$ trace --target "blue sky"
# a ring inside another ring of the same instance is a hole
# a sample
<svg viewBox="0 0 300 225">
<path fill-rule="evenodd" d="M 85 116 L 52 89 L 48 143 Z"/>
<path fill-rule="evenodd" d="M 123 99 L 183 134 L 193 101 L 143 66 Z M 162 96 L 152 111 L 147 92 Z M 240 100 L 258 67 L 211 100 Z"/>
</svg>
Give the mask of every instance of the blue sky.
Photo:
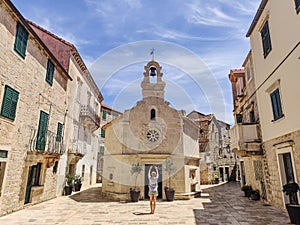
<svg viewBox="0 0 300 225">
<path fill-rule="evenodd" d="M 164 0 L 68 0 L 63 1 L 55 0 L 26 0 L 11 0 L 23 16 L 64 39 L 74 44 L 90 70 L 105 99 L 105 103 L 121 111 L 133 107 L 141 97 L 140 83 L 142 80 L 145 64 L 151 59 L 150 48 L 155 47 L 155 58 L 163 67 L 164 79 L 167 83 L 166 94 L 166 100 L 170 102 L 173 107 L 188 111 L 196 110 L 206 113 L 215 113 L 218 118 L 232 124 L 233 124 L 231 87 L 228 77 L 229 69 L 240 68 L 250 48 L 249 38 L 244 37 L 259 5 L 260 0 Z"/>
</svg>

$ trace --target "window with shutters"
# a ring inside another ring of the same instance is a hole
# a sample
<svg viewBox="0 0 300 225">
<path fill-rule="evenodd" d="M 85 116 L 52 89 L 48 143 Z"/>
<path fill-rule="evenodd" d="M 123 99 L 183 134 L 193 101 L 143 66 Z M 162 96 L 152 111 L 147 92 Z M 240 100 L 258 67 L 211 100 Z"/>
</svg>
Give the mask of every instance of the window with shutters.
<svg viewBox="0 0 300 225">
<path fill-rule="evenodd" d="M 297 14 L 300 12 L 300 0 L 295 0 L 295 6 Z"/>
<path fill-rule="evenodd" d="M 26 50 L 28 38 L 28 33 L 24 27 L 18 22 L 17 25 L 16 36 L 14 46 L 14 50 L 23 58 L 25 58 L 26 54 Z"/>
<path fill-rule="evenodd" d="M 102 118 L 105 120 L 107 116 L 106 110 L 103 110 L 102 114 Z"/>
<path fill-rule="evenodd" d="M 62 124 L 58 122 L 57 131 L 56 140 L 57 142 L 61 142 L 62 140 L 62 131 L 63 125 Z"/>
<path fill-rule="evenodd" d="M 280 95 L 279 88 L 275 89 L 270 95 L 271 99 L 272 107 L 273 112 L 274 120 L 275 121 L 283 117 L 284 116 L 282 110 L 281 100 Z"/>
<path fill-rule="evenodd" d="M 38 129 L 36 145 L 36 149 L 39 150 L 45 150 L 46 140 L 47 129 L 48 123 L 48 119 L 49 115 L 46 113 L 42 111 L 40 113 L 40 117 Z"/>
<path fill-rule="evenodd" d="M 46 76 L 46 80 L 52 87 L 53 82 L 54 72 L 54 64 L 48 59 L 47 67 Z"/>
<path fill-rule="evenodd" d="M 1 115 L 7 118 L 14 120 L 16 115 L 16 111 L 19 94 L 20 93 L 6 85 L 5 88 L 3 100 L 1 110 Z"/>
<path fill-rule="evenodd" d="M 102 127 L 101 129 L 101 137 L 104 138 L 105 138 L 105 131 Z"/>
<path fill-rule="evenodd" d="M 263 52 L 265 59 L 269 53 L 272 49 L 270 34 L 268 22 L 267 20 L 263 27 L 261 31 L 261 35 L 263 47 Z"/>
<path fill-rule="evenodd" d="M 100 154 L 104 154 L 104 146 L 100 146 L 99 154 L 100 152 Z"/>
</svg>

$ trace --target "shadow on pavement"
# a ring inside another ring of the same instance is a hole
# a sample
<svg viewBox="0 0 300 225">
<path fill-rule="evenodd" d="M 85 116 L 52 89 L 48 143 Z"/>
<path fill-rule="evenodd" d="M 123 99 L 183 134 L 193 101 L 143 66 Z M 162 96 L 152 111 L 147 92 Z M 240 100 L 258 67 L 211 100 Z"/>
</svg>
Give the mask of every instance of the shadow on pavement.
<svg viewBox="0 0 300 225">
<path fill-rule="evenodd" d="M 94 203 L 103 202 L 116 202 L 118 201 L 109 200 L 102 197 L 101 187 L 93 187 L 88 189 L 87 189 L 71 195 L 71 196 L 68 197 L 78 202 Z"/>
<path fill-rule="evenodd" d="M 203 209 L 193 209 L 196 225 L 229 224 L 244 224 L 267 225 L 278 225 L 289 224 L 289 219 L 286 213 L 283 212 L 279 209 L 269 205 L 268 206 L 262 201 L 255 201 L 245 197 L 242 191 L 239 183 L 235 182 L 230 182 L 223 185 L 208 188 L 204 190 L 208 195 L 206 198 L 210 199 L 211 202 L 203 202 Z"/>
<path fill-rule="evenodd" d="M 151 213 L 150 212 L 144 213 L 146 212 L 135 212 L 132 214 L 137 215 L 150 215 Z"/>
</svg>

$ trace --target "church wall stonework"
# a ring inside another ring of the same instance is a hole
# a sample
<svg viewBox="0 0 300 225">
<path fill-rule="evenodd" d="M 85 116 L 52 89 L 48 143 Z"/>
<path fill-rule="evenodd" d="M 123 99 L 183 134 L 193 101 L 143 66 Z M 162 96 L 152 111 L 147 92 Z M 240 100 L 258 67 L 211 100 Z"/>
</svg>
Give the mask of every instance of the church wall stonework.
<svg viewBox="0 0 300 225">
<path fill-rule="evenodd" d="M 104 126 L 106 133 L 103 173 L 103 194 L 109 198 L 121 200 L 129 200 L 129 188 L 139 187 L 141 192 L 140 198 L 145 198 L 145 186 L 147 186 L 148 165 L 158 165 L 161 170 L 162 187 L 169 186 L 171 181 L 171 187 L 175 189 L 176 193 L 176 198 L 182 198 L 186 193 L 195 192 L 200 190 L 199 182 L 200 180 L 198 134 L 198 127 L 193 122 L 185 118 L 184 112 L 171 108 L 164 98 L 164 83 L 161 78 L 162 77 L 161 68 L 158 63 L 151 60 L 145 68 L 144 79 L 141 85 L 142 87 L 143 99 L 137 103 L 135 107 L 125 111 L 123 115 Z M 149 68 L 156 66 L 157 83 L 150 83 L 149 79 Z M 132 164 L 139 164 L 143 171 L 136 177 L 130 173 Z M 171 175 L 166 172 L 166 160 L 171 160 L 173 164 L 174 170 Z M 165 198 L 164 192 L 162 195 Z"/>
</svg>

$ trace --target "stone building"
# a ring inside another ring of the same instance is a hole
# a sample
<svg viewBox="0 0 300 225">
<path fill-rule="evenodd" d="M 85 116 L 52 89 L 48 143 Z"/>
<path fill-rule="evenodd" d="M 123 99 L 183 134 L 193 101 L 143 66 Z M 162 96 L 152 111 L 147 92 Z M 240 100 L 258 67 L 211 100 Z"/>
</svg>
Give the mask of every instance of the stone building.
<svg viewBox="0 0 300 225">
<path fill-rule="evenodd" d="M 72 78 L 74 82 L 70 82 L 68 86 L 68 92 L 66 120 L 66 128 L 65 139 L 66 151 L 60 161 L 58 173 L 58 179 L 57 194 L 62 195 L 65 184 L 65 174 L 80 175 L 82 178 L 83 187 L 91 185 L 96 183 L 97 161 L 98 154 L 100 147 L 100 116 L 101 104 L 103 97 L 74 45 L 62 39 L 39 26 L 29 21 L 28 23 L 57 59 Z"/>
<path fill-rule="evenodd" d="M 279 1 L 262 0 L 258 10 L 251 24 L 246 36 L 250 38 L 254 72 L 255 90 L 260 121 L 263 149 L 266 159 L 265 175 L 266 189 L 266 200 L 280 208 L 285 208 L 285 204 L 289 202 L 288 198 L 282 191 L 282 186 L 289 182 L 295 182 L 299 183 L 300 179 L 300 122 L 298 118 L 300 107 L 296 98 L 300 95 L 300 91 L 298 85 L 300 81 L 299 73 L 300 37 L 300 22 L 299 18 L 300 2 L 295 0 Z"/>
<path fill-rule="evenodd" d="M 103 164 L 103 159 L 105 148 L 104 150 L 105 136 L 105 130 L 102 128 L 103 126 L 119 116 L 123 114 L 107 105 L 102 103 L 101 106 L 101 120 L 100 125 L 101 129 L 98 131 L 102 132 L 100 134 L 100 148 L 98 153 L 97 164 L 97 182 L 100 183 L 102 182 Z"/>
<path fill-rule="evenodd" d="M 195 122 L 199 127 L 199 138 L 198 138 L 201 161 L 200 162 L 200 172 L 201 184 L 210 184 L 218 181 L 229 181 L 230 177 L 235 176 L 235 165 L 236 159 L 234 153 L 230 151 L 230 132 L 229 134 L 230 125 L 222 121 L 216 119 L 216 117 L 212 114 L 206 115 L 196 111 L 192 111 L 192 112 L 186 116 Z"/>
<path fill-rule="evenodd" d="M 65 151 L 64 141 L 67 106 L 67 88 L 72 79 L 68 73 L 19 12 L 9 0 L 2 0 L 0 4 L 0 102 L 1 109 L 0 116 L 0 215 L 20 209 L 26 204 L 35 204 L 56 197 L 56 192 L 58 164 L 61 156 Z"/>
<path fill-rule="evenodd" d="M 103 194 L 108 197 L 121 200 L 129 200 L 129 188 L 137 186 L 140 188 L 142 199 L 148 197 L 148 170 L 150 165 L 157 165 L 159 172 L 159 193 L 158 198 L 165 198 L 163 191 L 163 186 L 169 186 L 169 181 L 176 192 L 174 198 L 186 198 L 200 190 L 199 152 L 198 137 L 198 127 L 194 122 L 185 116 L 183 111 L 179 111 L 170 107 L 168 102 L 164 101 L 164 95 L 165 83 L 162 79 L 161 67 L 158 62 L 151 60 L 145 67 L 144 78 L 141 84 L 143 99 L 137 103 L 135 107 L 125 111 L 123 115 L 104 126 L 106 137 L 105 144 L 103 178 Z M 130 171 L 133 164 L 141 165 L 142 169 L 142 173 L 136 177 L 131 175 Z M 170 176 L 166 171 L 166 161 L 173 163 L 174 172 Z"/>
<path fill-rule="evenodd" d="M 250 50 L 242 66 L 245 69 L 238 69 L 230 70 L 229 76 L 232 86 L 232 91 L 235 123 L 231 130 L 231 150 L 237 154 L 239 158 L 239 162 L 241 186 L 247 185 L 251 185 L 253 189 L 258 189 L 263 197 L 266 198 L 265 179 L 265 174 L 264 170 L 267 166 L 261 143 L 261 132 L 259 120 L 259 114 L 257 104 L 257 99 L 255 89 L 255 80 L 253 66 L 252 52 Z"/>
</svg>

